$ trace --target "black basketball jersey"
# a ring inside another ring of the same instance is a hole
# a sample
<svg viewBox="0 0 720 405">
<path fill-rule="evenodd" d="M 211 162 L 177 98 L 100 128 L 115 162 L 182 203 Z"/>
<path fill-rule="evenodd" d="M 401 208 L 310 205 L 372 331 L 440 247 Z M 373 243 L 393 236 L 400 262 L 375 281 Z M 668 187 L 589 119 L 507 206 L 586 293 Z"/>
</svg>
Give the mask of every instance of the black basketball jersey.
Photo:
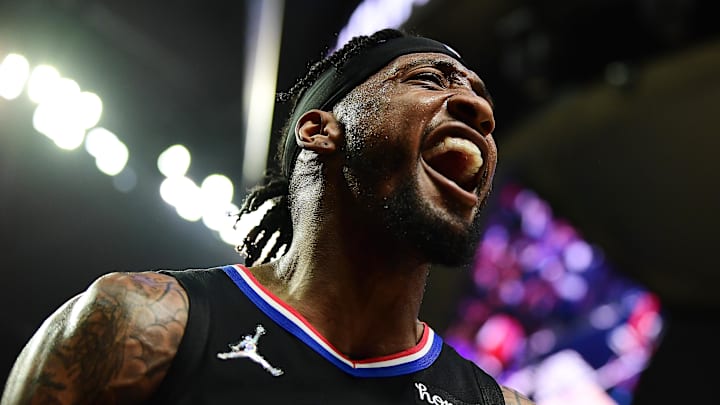
<svg viewBox="0 0 720 405">
<path fill-rule="evenodd" d="M 262 286 L 244 266 L 234 265 L 221 268 L 162 272 L 176 278 L 186 291 L 189 298 L 189 319 L 179 349 L 166 377 L 149 403 L 158 404 L 409 404 L 459 405 L 464 404 L 504 405 L 501 391 L 494 379 L 471 362 L 461 357 L 425 324 L 422 339 L 415 347 L 392 355 L 363 360 L 353 360 L 339 352 L 296 311 Z"/>
</svg>

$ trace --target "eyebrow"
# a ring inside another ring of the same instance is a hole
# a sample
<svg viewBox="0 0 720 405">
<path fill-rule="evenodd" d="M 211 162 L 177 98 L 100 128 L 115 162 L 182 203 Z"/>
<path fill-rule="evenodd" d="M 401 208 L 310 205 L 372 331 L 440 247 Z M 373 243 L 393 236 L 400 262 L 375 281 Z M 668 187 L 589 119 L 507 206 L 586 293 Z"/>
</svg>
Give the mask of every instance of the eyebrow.
<svg viewBox="0 0 720 405">
<path fill-rule="evenodd" d="M 447 60 L 441 60 L 434 58 L 423 58 L 412 61 L 402 66 L 396 68 L 392 73 L 393 76 L 398 73 L 402 73 L 419 66 L 428 65 L 438 69 L 448 76 L 460 74 L 467 78 L 474 92 L 483 98 L 487 100 L 493 110 L 496 108 L 492 97 L 484 82 L 478 78 L 477 81 L 473 80 L 462 72 L 458 70 L 457 65 Z"/>
</svg>

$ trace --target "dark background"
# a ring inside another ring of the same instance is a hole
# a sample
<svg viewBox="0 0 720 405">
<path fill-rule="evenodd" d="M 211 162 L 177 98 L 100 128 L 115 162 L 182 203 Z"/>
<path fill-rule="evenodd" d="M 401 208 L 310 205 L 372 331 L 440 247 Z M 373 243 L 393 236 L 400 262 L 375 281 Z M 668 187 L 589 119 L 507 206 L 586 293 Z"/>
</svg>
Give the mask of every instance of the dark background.
<svg viewBox="0 0 720 405">
<path fill-rule="evenodd" d="M 720 228 L 718 167 L 720 84 L 720 31 L 718 2 L 710 0 L 608 0 L 602 1 L 434 0 L 415 10 L 403 28 L 444 41 L 458 50 L 489 86 L 497 106 L 497 139 L 501 157 L 497 181 L 514 178 L 533 188 L 584 232 L 585 238 L 602 246 L 618 269 L 660 296 L 669 321 L 666 335 L 653 362 L 642 378 L 636 403 L 700 400 L 713 375 L 699 373 L 698 366 L 718 362 L 720 355 L 711 331 L 719 322 L 717 235 Z M 138 184 L 129 194 L 117 191 L 84 151 L 62 152 L 31 128 L 33 106 L 24 96 L 14 101 L 0 100 L 0 235 L 3 248 L 0 377 L 4 380 L 22 346 L 46 316 L 104 272 L 170 268 L 205 267 L 237 261 L 236 253 L 201 224 L 182 221 L 160 198 L 158 188 L 162 178 L 155 165 L 158 154 L 172 143 L 183 143 L 194 153 L 190 176 L 200 178 L 219 171 L 240 185 L 243 147 L 242 97 L 244 60 L 250 1 L 178 1 L 0 0 L 0 56 L 13 51 L 25 54 L 32 64 L 50 63 L 104 99 L 102 125 L 121 135 L 131 152 L 129 165 L 137 172 Z M 286 1 L 278 82 L 279 91 L 289 88 L 306 67 L 331 47 L 359 1 Z M 426 319 L 442 328 L 453 305 L 453 287 L 462 283 L 462 272 L 434 272 L 424 308 Z M 276 107 L 275 134 L 280 129 L 287 107 Z M 682 384 L 700 385 L 697 391 Z"/>
</svg>

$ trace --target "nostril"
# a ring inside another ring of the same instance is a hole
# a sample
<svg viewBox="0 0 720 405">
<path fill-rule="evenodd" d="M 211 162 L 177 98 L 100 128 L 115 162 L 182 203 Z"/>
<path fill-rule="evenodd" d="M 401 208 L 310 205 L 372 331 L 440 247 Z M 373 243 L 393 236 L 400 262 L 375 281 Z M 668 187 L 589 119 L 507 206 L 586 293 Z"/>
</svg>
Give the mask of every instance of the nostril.
<svg viewBox="0 0 720 405">
<path fill-rule="evenodd" d="M 458 103 L 457 107 L 456 107 L 461 116 L 466 117 L 470 119 L 474 119 L 478 114 L 476 110 L 472 105 L 464 103 Z"/>
<path fill-rule="evenodd" d="M 483 135 L 488 135 L 492 133 L 494 129 L 494 124 L 492 120 L 485 120 L 487 121 L 483 121 L 480 125 L 482 130 Z"/>
</svg>

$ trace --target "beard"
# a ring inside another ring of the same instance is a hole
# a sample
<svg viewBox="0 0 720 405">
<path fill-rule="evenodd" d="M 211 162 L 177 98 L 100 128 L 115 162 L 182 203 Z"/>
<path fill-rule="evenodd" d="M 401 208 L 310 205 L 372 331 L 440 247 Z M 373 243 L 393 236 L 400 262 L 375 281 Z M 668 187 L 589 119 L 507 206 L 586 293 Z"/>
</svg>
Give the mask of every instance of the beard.
<svg viewBox="0 0 720 405">
<path fill-rule="evenodd" d="M 458 219 L 450 217 L 447 213 L 439 212 L 430 205 L 427 200 L 421 198 L 416 182 L 406 181 L 390 196 L 386 200 L 381 216 L 391 236 L 396 242 L 409 244 L 411 248 L 423 255 L 430 263 L 451 266 L 458 266 L 467 264 L 472 260 L 481 236 L 481 217 L 478 210 L 469 224 L 459 224 Z"/>
<path fill-rule="evenodd" d="M 372 187 L 363 186 L 368 184 L 358 178 L 363 177 L 367 180 L 368 171 L 363 170 L 365 177 L 346 166 L 345 175 L 358 201 L 357 209 L 363 211 L 363 217 L 375 223 L 394 246 L 402 246 L 419 255 L 430 263 L 448 266 L 462 266 L 471 262 L 481 236 L 481 218 L 480 213 L 487 200 L 481 203 L 470 224 L 434 207 L 427 200 L 422 198 L 417 181 L 410 177 L 397 186 L 389 195 L 379 197 Z M 383 177 L 376 166 L 369 170 L 379 177 Z M 368 169 L 366 161 L 361 165 Z"/>
</svg>

